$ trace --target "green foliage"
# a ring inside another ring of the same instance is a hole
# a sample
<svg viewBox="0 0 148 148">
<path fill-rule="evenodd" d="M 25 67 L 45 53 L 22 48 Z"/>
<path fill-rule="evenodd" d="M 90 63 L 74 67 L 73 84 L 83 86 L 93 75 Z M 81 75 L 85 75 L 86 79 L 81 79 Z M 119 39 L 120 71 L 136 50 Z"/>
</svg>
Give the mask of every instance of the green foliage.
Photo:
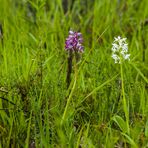
<svg viewBox="0 0 148 148">
<path fill-rule="evenodd" d="M 86 1 L 78 0 L 0 0 L 0 99 L 0 148 L 10 147 L 14 148 L 19 147 L 43 147 L 47 148 L 52 147 L 62 148 L 69 147 L 69 148 L 76 147 L 88 147 L 92 148 L 99 147 L 147 147 L 148 145 L 148 83 L 148 50 L 147 46 L 148 42 L 148 0 L 125 0 L 84 0 Z M 73 62 L 72 81 L 68 90 L 66 86 L 67 60 L 68 55 L 64 49 L 65 39 L 68 35 L 69 28 L 83 33 L 85 50 L 78 63 Z M 119 35 L 127 38 L 131 60 L 124 62 L 120 72 L 120 65 L 115 64 L 111 56 L 111 48 L 114 37 Z"/>
</svg>

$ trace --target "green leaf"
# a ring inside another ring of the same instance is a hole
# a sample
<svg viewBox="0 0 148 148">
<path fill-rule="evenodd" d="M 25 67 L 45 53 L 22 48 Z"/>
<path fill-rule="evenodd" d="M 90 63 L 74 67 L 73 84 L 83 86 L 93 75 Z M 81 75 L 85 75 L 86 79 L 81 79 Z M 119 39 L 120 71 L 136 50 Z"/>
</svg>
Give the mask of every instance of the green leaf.
<svg viewBox="0 0 148 148">
<path fill-rule="evenodd" d="M 110 79 L 109 79 L 97 87 L 88 94 L 85 98 L 81 100 L 80 104 L 83 102 L 90 96 L 94 93 L 102 88 L 106 85 L 108 84 L 115 79 L 118 75 L 119 74 L 116 75 Z"/>
<path fill-rule="evenodd" d="M 148 137 L 148 119 L 145 126 L 145 136 Z"/>
<path fill-rule="evenodd" d="M 117 124 L 122 131 L 123 133 L 127 133 L 128 129 L 127 131 L 127 126 L 125 120 L 124 122 L 123 118 L 117 115 L 115 115 L 112 120 Z"/>
<path fill-rule="evenodd" d="M 134 141 L 131 137 L 124 133 L 121 134 L 129 141 L 126 141 L 130 144 L 132 144 L 130 145 L 134 148 L 138 148 L 138 147 Z"/>
<path fill-rule="evenodd" d="M 131 64 L 139 74 L 143 79 L 143 81 L 144 79 L 147 84 L 148 82 L 148 80 L 140 70 L 141 69 L 137 68 L 135 64 Z"/>
</svg>

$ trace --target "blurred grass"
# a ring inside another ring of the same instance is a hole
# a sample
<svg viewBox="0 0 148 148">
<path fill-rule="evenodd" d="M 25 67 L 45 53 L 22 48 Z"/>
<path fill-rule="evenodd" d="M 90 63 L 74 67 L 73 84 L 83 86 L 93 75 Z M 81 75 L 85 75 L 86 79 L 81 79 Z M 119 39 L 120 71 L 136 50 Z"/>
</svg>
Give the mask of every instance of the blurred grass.
<svg viewBox="0 0 148 148">
<path fill-rule="evenodd" d="M 83 1 L 79 0 L 57 0 L 53 1 L 47 0 L 0 0 L 0 21 L 3 31 L 0 35 L 0 133 L 0 147 L 31 147 L 93 147 L 148 147 L 148 126 L 148 90 L 148 51 L 147 47 L 148 39 L 148 17 L 147 0 L 126 0 L 104 0 L 100 1 L 94 0 L 87 0 Z M 82 32 L 84 39 L 85 52 L 82 56 L 81 62 L 77 65 L 77 77 L 73 71 L 71 86 L 68 91 L 66 87 L 67 55 L 64 49 L 64 43 L 70 28 Z M 120 78 L 120 66 L 115 64 L 111 56 L 111 46 L 114 36 L 118 36 L 127 37 L 129 45 L 129 51 L 131 55 L 131 61 L 123 63 L 123 79 Z M 124 88 L 129 117 L 129 134 L 127 131 L 127 125 L 122 102 L 121 91 L 121 83 L 124 79 Z M 68 96 L 70 99 L 61 125 Z M 76 86 L 71 91 L 74 84 Z"/>
</svg>

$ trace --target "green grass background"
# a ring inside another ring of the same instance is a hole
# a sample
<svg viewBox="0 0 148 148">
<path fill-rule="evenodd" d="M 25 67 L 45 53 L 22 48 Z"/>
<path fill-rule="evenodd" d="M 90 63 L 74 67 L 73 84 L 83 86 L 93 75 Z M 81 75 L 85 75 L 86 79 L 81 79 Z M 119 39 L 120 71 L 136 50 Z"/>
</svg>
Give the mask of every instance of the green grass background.
<svg viewBox="0 0 148 148">
<path fill-rule="evenodd" d="M 0 35 L 0 148 L 5 148 L 9 147 L 14 148 L 35 148 L 51 148 L 49 147 L 64 148 L 92 148 L 135 147 L 148 147 L 148 47 L 148 0 L 142 0 L 62 0 L 0 0 L 0 23 L 3 29 L 3 34 Z M 66 87 L 67 61 L 68 54 L 64 49 L 65 39 L 68 35 L 69 29 L 82 32 L 84 40 L 85 52 L 81 55 L 81 59 L 77 65 L 73 63 L 72 81 L 68 91 Z M 126 61 L 122 64 L 123 71 L 120 70 L 121 65 L 115 64 L 111 56 L 111 48 L 114 37 L 119 35 L 123 37 L 127 37 L 131 58 L 130 62 Z"/>
</svg>

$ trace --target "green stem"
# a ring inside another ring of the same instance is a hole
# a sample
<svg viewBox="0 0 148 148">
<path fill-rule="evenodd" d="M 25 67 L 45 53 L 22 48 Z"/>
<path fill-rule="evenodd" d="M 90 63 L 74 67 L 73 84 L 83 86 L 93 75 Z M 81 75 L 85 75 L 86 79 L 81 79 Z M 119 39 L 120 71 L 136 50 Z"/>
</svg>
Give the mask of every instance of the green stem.
<svg viewBox="0 0 148 148">
<path fill-rule="evenodd" d="M 62 117 L 61 124 L 62 125 L 65 120 L 68 108 L 70 104 L 74 90 L 76 85 L 77 75 L 77 71 L 76 58 L 75 60 L 75 64 L 74 62 L 75 66 L 74 64 L 75 72 L 75 76 L 73 86 L 70 93 L 68 98 L 67 101 L 65 109 Z"/>
<path fill-rule="evenodd" d="M 130 134 L 129 127 L 129 110 L 127 104 L 127 102 L 125 96 L 124 84 L 123 71 L 123 66 L 121 62 L 120 66 L 121 74 L 122 87 L 122 91 L 123 103 L 123 107 L 125 115 L 127 128 L 127 133 Z"/>
<path fill-rule="evenodd" d="M 72 51 L 69 51 L 68 63 L 67 72 L 67 79 L 66 77 L 67 85 L 67 90 L 69 88 L 71 81 L 72 65 L 73 54 Z"/>
</svg>

